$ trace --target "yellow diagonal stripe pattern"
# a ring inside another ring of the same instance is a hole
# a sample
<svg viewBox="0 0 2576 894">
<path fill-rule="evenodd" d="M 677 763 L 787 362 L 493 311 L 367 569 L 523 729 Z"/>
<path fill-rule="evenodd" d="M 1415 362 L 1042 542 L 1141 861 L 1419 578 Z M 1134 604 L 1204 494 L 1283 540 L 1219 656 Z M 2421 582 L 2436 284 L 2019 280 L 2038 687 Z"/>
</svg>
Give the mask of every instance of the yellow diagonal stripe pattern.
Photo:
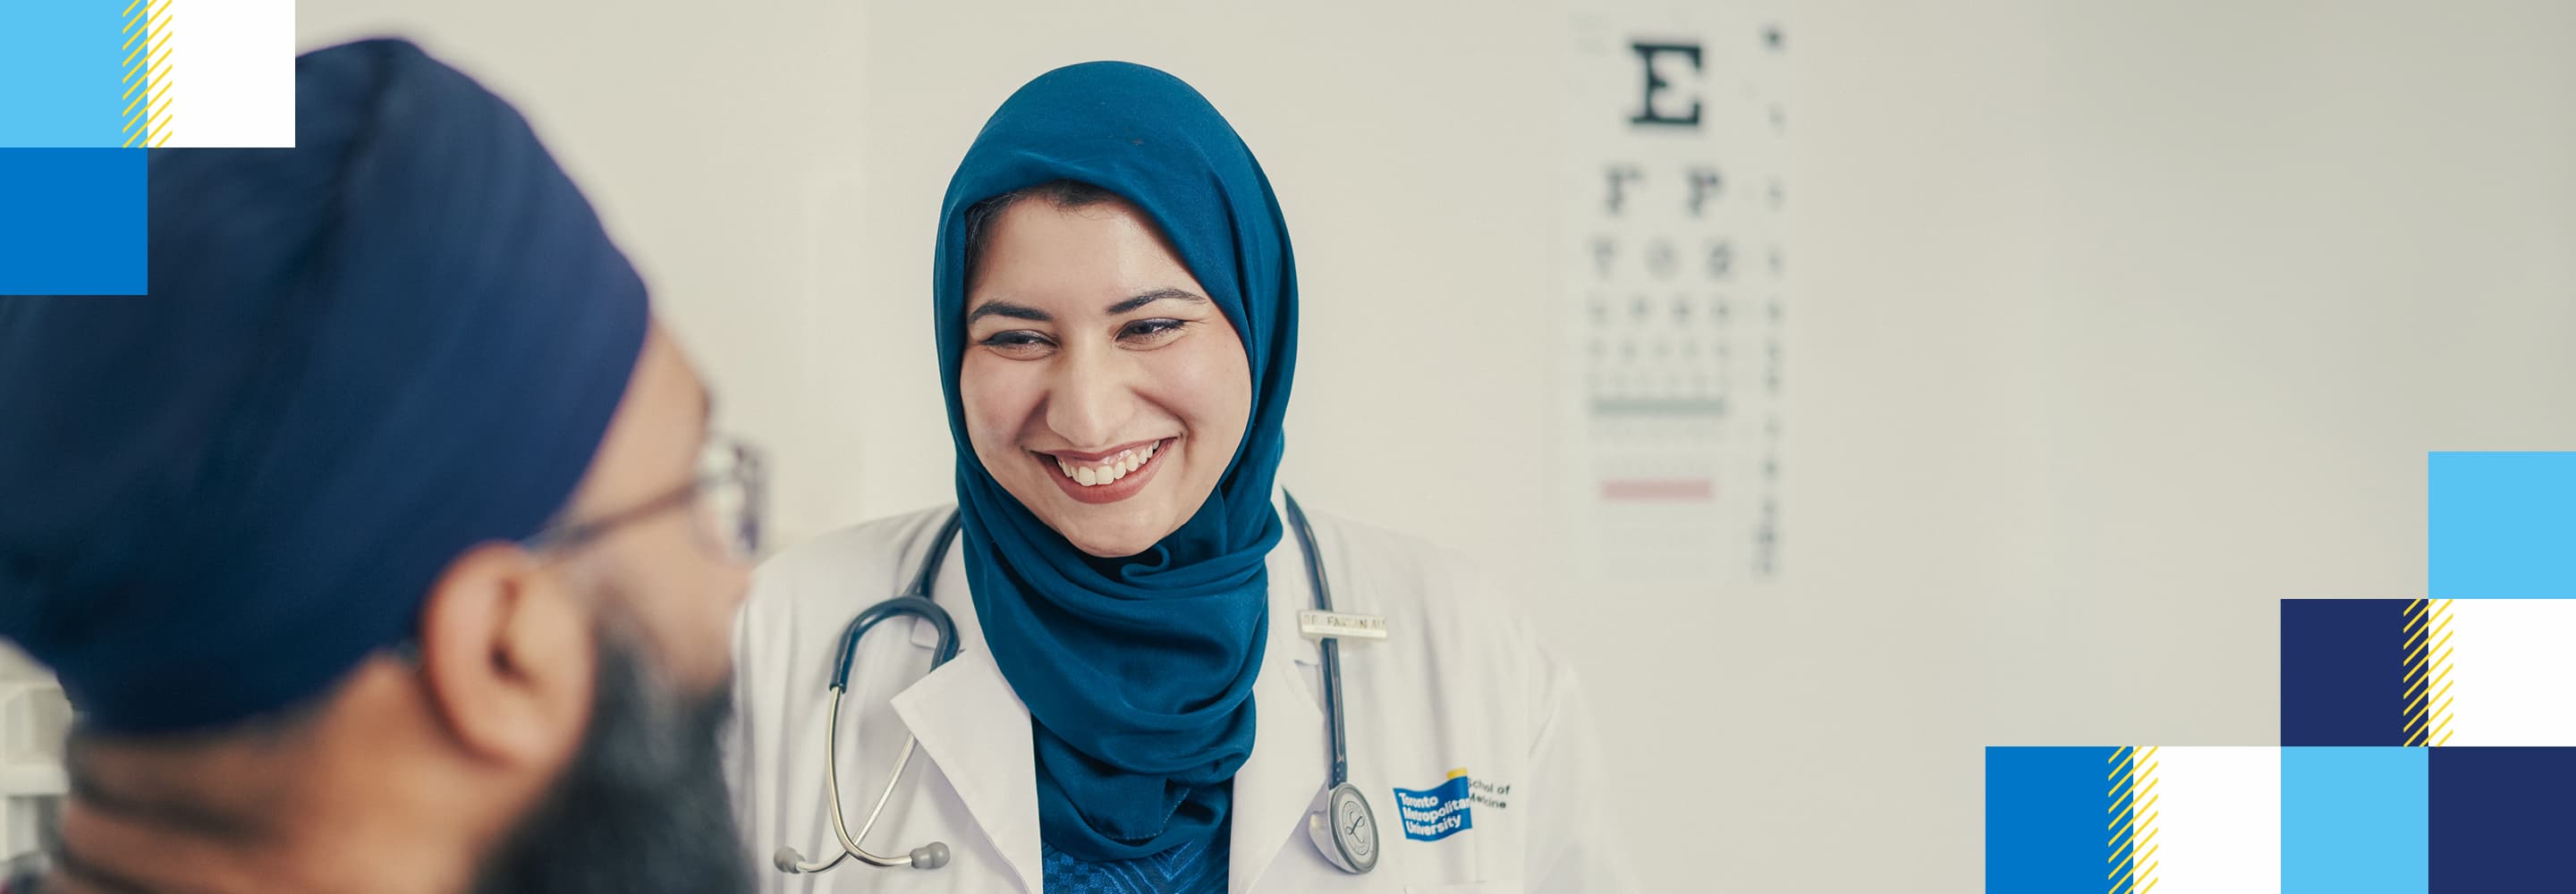
<svg viewBox="0 0 2576 894">
<path fill-rule="evenodd" d="M 2156 747 L 2120 747 L 2106 760 L 2113 785 L 2107 810 L 2110 852 L 2106 877 L 2108 894 L 2144 894 L 2154 886 L 2160 846 L 2155 844 L 2158 797 L 2155 793 Z"/>
<path fill-rule="evenodd" d="M 170 137 L 170 44 L 169 11 L 172 0 L 130 0 L 124 12 L 123 43 L 118 50 L 124 54 L 125 111 L 125 147 L 166 145 Z"/>
<path fill-rule="evenodd" d="M 2450 736 L 2452 633 L 2449 600 L 2414 600 L 2408 607 L 2402 632 L 2406 634 L 2403 684 L 2405 745 L 2409 747 L 2430 747 L 2446 744 Z"/>
</svg>

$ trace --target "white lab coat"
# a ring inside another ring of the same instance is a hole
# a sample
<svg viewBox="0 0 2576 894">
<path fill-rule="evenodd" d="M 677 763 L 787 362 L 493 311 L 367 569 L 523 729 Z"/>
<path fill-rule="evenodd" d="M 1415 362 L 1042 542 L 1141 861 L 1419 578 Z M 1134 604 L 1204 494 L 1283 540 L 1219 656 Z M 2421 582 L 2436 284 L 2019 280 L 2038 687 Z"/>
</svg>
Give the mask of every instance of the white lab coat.
<svg viewBox="0 0 2576 894">
<path fill-rule="evenodd" d="M 1631 889 L 1585 698 L 1572 671 L 1537 641 L 1531 623 L 1461 558 L 1417 540 L 1321 514 L 1310 514 L 1337 611 L 1383 615 L 1391 631 L 1385 642 L 1347 642 L 1341 651 L 1351 776 L 1376 813 L 1382 857 L 1372 874 L 1346 875 L 1323 859 L 1305 830 L 1329 775 L 1317 645 L 1300 635 L 1297 615 L 1313 599 L 1296 538 L 1286 533 L 1269 557 L 1270 636 L 1254 689 L 1257 722 L 1253 750 L 1234 781 L 1229 892 L 1617 892 Z M 930 625 L 901 618 L 879 626 L 862 643 L 841 713 L 841 794 L 852 833 L 857 834 L 910 730 L 922 747 L 864 847 L 894 857 L 935 840 L 948 844 L 953 862 L 937 870 L 869 867 L 853 859 L 824 874 L 789 876 L 765 865 L 782 844 L 818 860 L 837 854 L 823 778 L 829 678 L 845 626 L 856 613 L 904 588 L 949 509 L 945 507 L 846 528 L 790 549 L 762 565 L 736 627 L 737 717 L 727 756 L 739 825 L 760 862 L 763 892 L 1041 892 L 1041 850 L 1029 714 L 986 650 L 969 593 L 961 546 L 952 546 L 934 582 L 933 598 L 954 616 L 962 647 L 954 661 L 924 676 L 935 640 Z M 1472 782 L 1464 827 L 1434 841 L 1408 837 L 1395 789 L 1433 790 L 1462 769 Z"/>
</svg>

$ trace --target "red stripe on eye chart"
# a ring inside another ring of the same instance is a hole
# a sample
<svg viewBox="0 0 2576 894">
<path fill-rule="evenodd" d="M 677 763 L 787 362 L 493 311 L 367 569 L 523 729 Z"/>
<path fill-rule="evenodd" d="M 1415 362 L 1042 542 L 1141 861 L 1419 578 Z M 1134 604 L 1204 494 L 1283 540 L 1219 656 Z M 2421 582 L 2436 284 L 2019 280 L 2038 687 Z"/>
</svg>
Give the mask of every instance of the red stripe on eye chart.
<svg viewBox="0 0 2576 894">
<path fill-rule="evenodd" d="M 1714 479 L 1608 479 L 1601 482 L 1602 499 L 1613 501 L 1708 501 L 1714 498 Z"/>
</svg>

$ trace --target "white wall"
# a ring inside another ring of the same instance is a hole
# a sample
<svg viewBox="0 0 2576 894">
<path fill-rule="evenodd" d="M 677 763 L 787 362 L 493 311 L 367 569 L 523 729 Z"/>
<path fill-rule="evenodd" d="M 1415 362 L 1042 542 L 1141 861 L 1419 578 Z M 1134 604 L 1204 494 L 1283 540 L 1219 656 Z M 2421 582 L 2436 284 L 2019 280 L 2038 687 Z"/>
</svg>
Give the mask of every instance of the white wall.
<svg viewBox="0 0 2576 894">
<path fill-rule="evenodd" d="M 304 46 L 385 30 L 412 34 L 521 102 L 649 274 L 662 310 L 719 381 L 730 421 L 780 454 L 786 526 L 797 534 L 946 498 L 949 462 L 926 329 L 929 229 L 945 179 L 985 113 L 1024 79 L 1063 61 L 1125 56 L 1180 72 L 1217 100 L 1265 160 L 1289 209 L 1308 300 L 1289 480 L 1322 506 L 1430 535 L 1487 557 L 1548 615 L 1601 697 L 1650 890 L 1975 890 L 1980 862 L 1979 745 L 2274 743 L 2276 599 L 2294 596 L 2411 596 L 2421 591 L 2424 450 L 2576 446 L 2576 254 L 2576 56 L 2552 42 L 2576 30 L 2576 6 L 2549 2 L 1816 2 L 1783 12 L 1799 79 L 1790 131 L 1798 152 L 1786 583 L 1760 591 L 1609 592 L 1566 575 L 1543 495 L 1550 425 L 1555 86 L 1558 4 L 1058 4 L 877 4 L 776 0 L 703 7 L 345 0 L 301 9 Z"/>
<path fill-rule="evenodd" d="M 1762 652 L 1821 651 L 1769 708 L 1810 722 L 1777 747 L 1782 769 L 1818 776 L 1756 783 L 1758 810 L 1786 815 L 1776 828 L 1744 819 L 1747 878 L 1795 879 L 1819 840 L 1893 805 L 1931 831 L 1863 867 L 1811 870 L 1850 881 L 1974 873 L 1980 744 L 2276 744 L 2277 605 L 2282 597 L 2422 595 L 2424 450 L 2576 447 L 2576 362 L 2565 342 L 2576 314 L 2576 64 L 2558 39 L 2576 25 L 2576 7 L 2549 3 L 2261 3 L 2004 4 L 1818 9 L 1804 30 L 1805 329 L 1798 587 L 1790 628 L 1829 638 Z"/>
</svg>

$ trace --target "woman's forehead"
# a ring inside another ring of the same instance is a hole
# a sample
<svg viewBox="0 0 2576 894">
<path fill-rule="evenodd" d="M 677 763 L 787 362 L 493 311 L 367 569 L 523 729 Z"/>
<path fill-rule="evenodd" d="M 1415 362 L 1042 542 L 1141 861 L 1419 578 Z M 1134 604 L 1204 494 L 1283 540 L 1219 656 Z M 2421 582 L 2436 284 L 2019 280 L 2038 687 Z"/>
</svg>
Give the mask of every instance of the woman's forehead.
<svg viewBox="0 0 2576 894">
<path fill-rule="evenodd" d="M 1202 293 L 1190 271 L 1144 213 L 1122 202 L 1059 209 L 1043 201 L 1023 201 L 995 221 L 990 247 L 984 254 L 975 289 L 976 298 L 1006 296 L 1025 303 L 1054 300 L 1119 300 L 1142 289 L 1179 288 Z"/>
</svg>

